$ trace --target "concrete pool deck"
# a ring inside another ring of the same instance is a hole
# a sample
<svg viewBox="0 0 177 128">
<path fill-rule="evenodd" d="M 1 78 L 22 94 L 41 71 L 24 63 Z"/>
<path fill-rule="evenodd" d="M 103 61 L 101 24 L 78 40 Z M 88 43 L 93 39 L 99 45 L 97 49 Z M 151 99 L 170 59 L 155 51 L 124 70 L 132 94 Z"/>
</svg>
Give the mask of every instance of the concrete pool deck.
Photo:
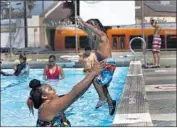
<svg viewBox="0 0 177 128">
<path fill-rule="evenodd" d="M 67 65 L 64 65 L 65 68 L 69 67 L 69 68 L 73 67 L 78 68 L 83 67 L 83 65 L 79 63 L 75 62 L 71 62 L 60 58 L 61 56 L 66 55 L 73 57 L 77 56 L 77 54 L 75 53 L 60 53 L 50 52 L 52 53 L 40 54 L 27 54 L 28 62 L 31 68 L 43 68 L 47 63 L 49 55 L 53 54 L 57 57 L 56 58 L 58 64 L 63 66 L 63 64 L 63 63 L 67 63 Z M 113 59 L 114 58 L 115 58 L 117 62 L 117 66 L 120 67 L 125 66 L 129 66 L 129 64 L 134 58 L 130 52 L 112 52 Z M 161 51 L 161 67 L 166 67 L 164 66 L 169 65 L 172 67 L 176 67 L 176 51 Z M 4 69 L 13 68 L 13 65 L 17 63 L 18 61 L 18 55 L 12 55 L 11 59 L 10 56 L 11 55 L 2 53 L 1 56 L 2 63 L 1 68 Z M 144 63 L 143 56 L 142 52 L 136 52 L 136 60 L 140 60 L 142 63 L 142 64 Z M 147 51 L 146 55 L 147 61 L 148 63 L 152 62 L 152 55 L 151 51 Z"/>
<path fill-rule="evenodd" d="M 144 78 L 145 84 L 145 88 L 147 97 L 147 101 L 149 106 L 149 113 L 150 113 L 153 125 L 153 126 L 158 127 L 164 127 L 164 126 L 168 127 L 172 127 L 176 126 L 176 67 L 170 67 L 172 68 L 168 68 L 148 69 L 143 69 Z"/>
<path fill-rule="evenodd" d="M 118 60 L 117 66 L 129 66 L 130 68 L 125 84 L 124 92 L 120 101 L 120 104 L 118 104 L 117 109 L 113 123 L 113 126 L 158 126 L 163 127 L 176 126 L 176 51 L 161 51 L 161 67 L 152 69 L 153 68 L 146 69 L 142 69 L 140 63 L 143 63 L 143 56 L 141 52 L 136 52 L 136 60 L 140 62 L 132 62 L 131 61 L 133 60 L 132 56 L 126 57 L 121 57 L 124 55 L 129 55 L 132 53 L 124 52 L 113 52 L 113 57 Z M 29 63 L 31 68 L 42 68 L 48 62 L 44 61 L 40 61 L 36 62 L 37 59 L 41 59 L 46 60 L 50 54 L 32 54 L 27 56 L 32 59 Z M 4 60 L 1 66 L 2 69 L 8 68 L 12 68 L 15 63 L 14 60 L 18 58 L 18 56 L 13 56 L 13 61 L 10 61 L 9 60 L 9 55 L 2 54 L 0 58 Z M 152 62 L 152 53 L 147 51 L 147 62 Z M 83 66 L 81 64 L 75 63 L 74 68 L 78 68 Z M 62 54 L 55 54 L 58 60 L 60 55 L 67 55 L 64 53 Z M 165 68 L 166 65 L 170 65 L 170 68 Z M 72 53 L 68 55 L 77 55 Z M 62 63 L 62 61 L 58 61 L 58 63 Z M 69 67 L 70 68 L 71 64 Z"/>
<path fill-rule="evenodd" d="M 161 66 L 160 68 L 156 68 L 142 69 L 140 65 L 138 66 L 135 62 L 131 61 L 129 68 L 129 72 L 126 79 L 125 84 L 124 91 L 121 98 L 120 102 L 117 107 L 117 112 L 114 119 L 113 124 L 113 126 L 118 126 L 116 127 L 123 126 L 136 126 L 145 127 L 149 126 L 158 127 L 172 127 L 176 126 L 176 52 L 173 53 L 175 54 L 170 54 L 170 52 L 167 54 L 162 55 L 161 62 Z M 169 68 L 165 68 L 166 64 L 172 66 Z"/>
<path fill-rule="evenodd" d="M 75 61 L 69 60 L 69 59 L 76 58 L 77 54 L 73 53 L 56 53 L 54 54 L 56 57 L 56 63 L 59 65 L 64 67 L 65 68 L 81 68 L 84 66 L 80 63 Z M 31 69 L 32 68 L 44 68 L 45 66 L 48 62 L 48 58 L 50 54 L 28 54 L 27 56 L 28 60 L 27 61 Z M 117 62 L 116 63 L 117 67 L 128 66 L 130 62 L 131 61 L 133 60 L 133 56 L 129 53 L 119 53 L 117 54 L 113 55 L 113 59 L 114 57 Z M 11 59 L 10 56 L 11 55 L 2 54 L 1 57 L 2 62 L 1 67 L 3 69 L 9 69 L 13 68 L 14 65 L 18 63 L 18 55 L 13 55 Z M 60 57 L 65 55 L 70 57 L 67 58 L 70 58 L 67 60 Z M 128 54 L 131 56 L 125 57 L 123 56 L 126 55 Z"/>
<path fill-rule="evenodd" d="M 126 78 L 124 88 L 123 93 L 120 99 L 120 101 L 117 108 L 117 112 L 115 115 L 114 121 L 113 122 L 113 126 L 119 127 L 142 126 L 153 126 L 149 111 L 146 94 L 145 90 L 145 86 L 144 79 L 141 66 L 142 65 L 140 61 L 131 61 L 129 68 L 129 71 Z"/>
</svg>

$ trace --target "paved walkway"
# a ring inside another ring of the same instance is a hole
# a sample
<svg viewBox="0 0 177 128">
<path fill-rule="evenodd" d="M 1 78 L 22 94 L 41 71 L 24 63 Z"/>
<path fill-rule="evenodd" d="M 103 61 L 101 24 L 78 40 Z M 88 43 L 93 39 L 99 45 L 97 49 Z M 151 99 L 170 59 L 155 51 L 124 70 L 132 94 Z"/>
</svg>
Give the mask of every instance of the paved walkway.
<svg viewBox="0 0 177 128">
<path fill-rule="evenodd" d="M 149 108 L 149 110 L 151 117 L 153 125 L 154 126 L 164 126 L 168 127 L 172 126 L 176 126 L 176 68 L 158 68 L 154 69 L 144 69 L 143 71 L 145 82 L 145 86 L 147 97 Z"/>
</svg>

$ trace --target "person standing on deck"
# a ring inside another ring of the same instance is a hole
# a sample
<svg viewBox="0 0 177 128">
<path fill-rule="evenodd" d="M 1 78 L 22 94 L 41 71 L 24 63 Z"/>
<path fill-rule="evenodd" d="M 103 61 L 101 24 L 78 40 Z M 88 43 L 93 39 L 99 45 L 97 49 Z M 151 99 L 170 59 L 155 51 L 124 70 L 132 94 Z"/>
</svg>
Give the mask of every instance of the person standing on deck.
<svg viewBox="0 0 177 128">
<path fill-rule="evenodd" d="M 153 58 L 154 60 L 153 64 L 154 66 L 152 67 L 156 68 L 160 68 L 160 51 L 161 45 L 162 41 L 161 43 L 160 32 L 161 28 L 159 24 L 157 24 L 157 20 L 156 22 L 152 17 L 150 20 L 150 25 L 151 23 L 152 27 L 156 28 L 154 30 L 153 38 L 152 47 Z"/>
</svg>

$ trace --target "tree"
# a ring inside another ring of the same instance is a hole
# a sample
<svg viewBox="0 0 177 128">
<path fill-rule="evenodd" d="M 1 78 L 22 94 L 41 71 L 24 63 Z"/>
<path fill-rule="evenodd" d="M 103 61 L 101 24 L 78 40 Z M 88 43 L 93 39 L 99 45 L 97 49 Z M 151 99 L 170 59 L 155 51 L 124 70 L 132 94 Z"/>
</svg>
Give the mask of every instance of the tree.
<svg viewBox="0 0 177 128">
<path fill-rule="evenodd" d="M 35 6 L 36 5 L 34 0 L 28 0 L 27 3 L 27 7 L 29 11 L 29 15 L 32 16 L 32 10 Z"/>
</svg>

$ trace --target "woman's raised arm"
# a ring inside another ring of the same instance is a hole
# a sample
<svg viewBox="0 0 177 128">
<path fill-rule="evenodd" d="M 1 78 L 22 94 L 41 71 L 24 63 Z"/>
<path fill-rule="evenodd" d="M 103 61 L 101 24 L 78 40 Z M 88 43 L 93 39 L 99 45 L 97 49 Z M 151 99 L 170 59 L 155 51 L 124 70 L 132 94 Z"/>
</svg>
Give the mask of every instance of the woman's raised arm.
<svg viewBox="0 0 177 128">
<path fill-rule="evenodd" d="M 99 64 L 97 63 L 93 68 L 91 73 L 87 75 L 84 79 L 74 86 L 70 92 L 64 96 L 60 98 L 56 98 L 55 101 L 54 99 L 51 105 L 53 113 L 57 115 L 58 113 L 62 113 L 63 112 L 74 102 L 81 96 L 85 93 L 92 83 L 95 77 L 96 76 L 101 72 L 103 68 L 103 64 Z"/>
</svg>

